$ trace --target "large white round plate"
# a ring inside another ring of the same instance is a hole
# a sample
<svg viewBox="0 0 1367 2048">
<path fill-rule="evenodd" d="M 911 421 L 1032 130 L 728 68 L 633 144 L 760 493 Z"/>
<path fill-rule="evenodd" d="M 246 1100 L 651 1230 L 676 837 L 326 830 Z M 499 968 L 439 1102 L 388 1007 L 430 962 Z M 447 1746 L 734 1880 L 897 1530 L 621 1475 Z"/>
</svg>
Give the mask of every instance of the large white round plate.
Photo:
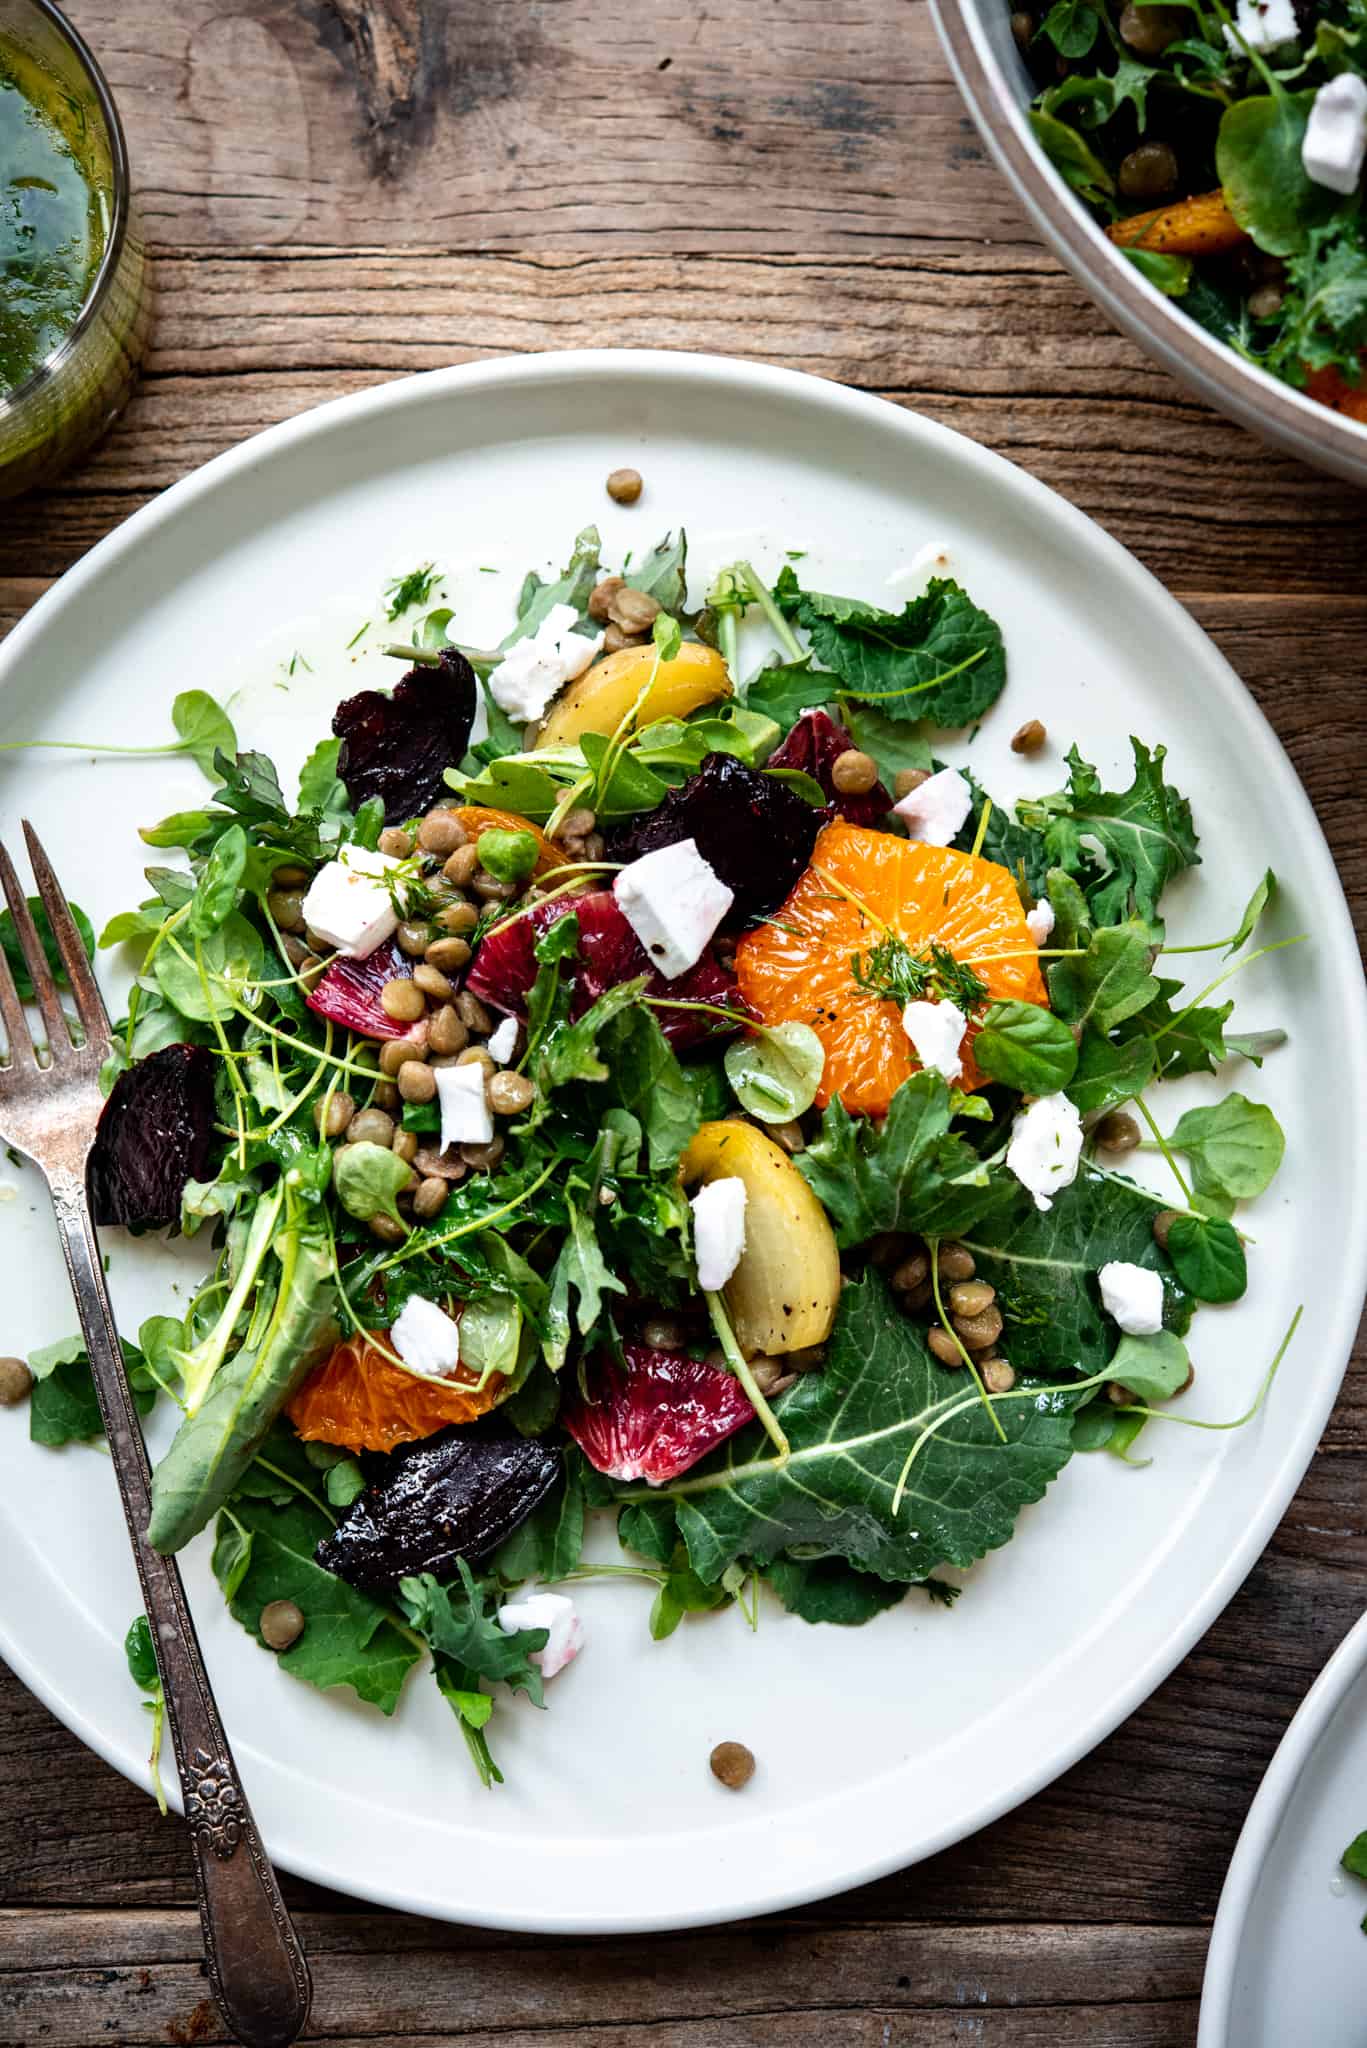
<svg viewBox="0 0 1367 2048">
<path fill-rule="evenodd" d="M 1367 1825 L 1367 1621 L 1366 1617 L 1354 1627 L 1306 1696 L 1278 1748 L 1245 1820 L 1222 1892 L 1208 1954 L 1197 2048 L 1285 2048 L 1292 2042 L 1314 2043 L 1314 2048 L 1361 2048 L 1367 2004 L 1367 1935 L 1360 1926 L 1367 1908 L 1367 1885 L 1342 1872 L 1341 1852 Z"/>
<path fill-rule="evenodd" d="M 1292 1142 L 1279 1182 L 1248 1216 L 1257 1243 L 1247 1301 L 1198 1319 L 1196 1415 L 1234 1416 L 1251 1398 L 1333 1219 L 1339 1290 L 1317 1288 L 1271 1404 L 1249 1428 L 1224 1435 L 1157 1425 L 1150 1470 L 1080 1457 L 947 1613 L 916 1596 L 864 1630 L 813 1629 L 766 1606 L 757 1635 L 733 1612 L 650 1642 L 641 1587 L 601 1581 L 583 1592 L 590 1647 L 551 1690 L 549 1712 L 500 1705 L 492 1733 L 507 1785 L 483 1793 L 435 1688 L 418 1674 L 395 1720 L 289 1681 L 225 1614 L 202 1539 L 184 1560 L 212 1676 L 272 1853 L 285 1866 L 347 1891 L 424 1913 L 528 1930 L 619 1931 L 702 1923 L 784 1906 L 872 1878 L 961 1838 L 1043 1786 L 1114 1727 L 1171 1669 L 1237 1588 L 1296 1487 L 1337 1389 L 1362 1294 L 1365 1013 L 1349 923 L 1330 855 L 1284 755 L 1236 678 L 1184 613 L 1117 545 L 1048 490 L 973 443 L 889 405 L 784 371 L 660 353 L 529 358 L 426 375 L 346 400 L 266 433 L 178 486 L 93 551 L 15 632 L 0 656 L 4 734 L 129 743 L 164 738 L 172 696 L 189 683 L 243 691 L 234 709 L 242 737 L 293 767 L 344 689 L 395 678 L 374 629 L 343 653 L 388 578 L 434 557 L 470 640 L 503 629 L 524 567 L 557 563 L 576 528 L 597 517 L 610 561 L 684 521 L 701 570 L 747 550 L 770 575 L 798 548 L 812 585 L 877 596 L 926 542 L 942 542 L 968 589 L 1003 622 L 1012 666 L 1008 693 L 972 745 L 972 766 L 1001 799 L 1058 786 L 1066 743 L 1126 781 L 1129 732 L 1169 744 L 1173 779 L 1195 802 L 1206 862 L 1173 894 L 1173 937 L 1206 940 L 1228 932 L 1268 860 L 1284 878 L 1275 931 L 1308 930 L 1310 944 L 1253 966 L 1240 987 L 1245 1020 L 1290 1029 L 1290 1047 L 1232 1079 L 1277 1109 Z M 141 1781 L 147 1725 L 123 1671 L 119 1641 L 137 1604 L 108 1469 L 94 1452 L 31 1449 L 21 1414 L 0 1415 L 0 1645 L 21 1675 L 86 1742 Z M 96 923 L 140 894 L 137 824 L 203 797 L 189 764 L 48 753 L 12 758 L 1 774 L 6 835 L 23 806 Z M 0 1223 L 7 1350 L 54 1338 L 73 1324 L 42 1192 L 27 1173 Z M 165 1302 L 180 1254 L 115 1241 L 111 1280 L 124 1328 Z M 722 1737 L 749 1743 L 760 1771 L 740 1798 L 713 1784 L 705 1759 Z M 615 508 L 602 490 L 606 470 L 629 460 L 647 477 L 638 509 Z M 1009 754 L 1009 732 L 1030 715 L 1046 720 L 1055 745 L 1032 764 Z M 1168 1115 L 1230 1083 L 1169 1090 Z"/>
</svg>

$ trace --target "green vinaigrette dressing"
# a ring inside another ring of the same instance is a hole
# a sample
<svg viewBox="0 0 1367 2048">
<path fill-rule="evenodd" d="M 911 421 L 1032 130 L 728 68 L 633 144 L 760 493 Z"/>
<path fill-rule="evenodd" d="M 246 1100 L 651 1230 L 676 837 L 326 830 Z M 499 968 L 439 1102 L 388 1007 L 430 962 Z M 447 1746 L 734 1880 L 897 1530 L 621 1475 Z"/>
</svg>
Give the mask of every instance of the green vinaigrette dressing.
<svg viewBox="0 0 1367 2048">
<path fill-rule="evenodd" d="M 108 200 L 92 170 L 93 142 L 80 106 L 28 56 L 0 41 L 0 397 L 24 382 L 56 349 L 75 324 L 102 257 L 107 234 Z"/>
</svg>

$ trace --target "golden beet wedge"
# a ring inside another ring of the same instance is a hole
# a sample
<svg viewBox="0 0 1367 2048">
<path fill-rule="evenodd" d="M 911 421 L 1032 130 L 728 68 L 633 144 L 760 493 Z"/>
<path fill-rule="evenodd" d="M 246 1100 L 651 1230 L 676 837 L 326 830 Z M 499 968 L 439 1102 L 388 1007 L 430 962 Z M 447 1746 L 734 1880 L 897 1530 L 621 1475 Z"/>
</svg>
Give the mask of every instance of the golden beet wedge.
<svg viewBox="0 0 1367 2048">
<path fill-rule="evenodd" d="M 538 748 L 571 744 L 587 732 L 607 737 L 615 733 L 650 681 L 650 688 L 636 715 L 638 727 L 664 717 L 683 717 L 705 705 L 730 697 L 732 686 L 724 660 L 716 650 L 701 643 L 686 642 L 672 659 L 658 661 L 653 644 L 627 648 L 596 661 L 561 693 L 550 708 L 537 739 Z"/>
</svg>

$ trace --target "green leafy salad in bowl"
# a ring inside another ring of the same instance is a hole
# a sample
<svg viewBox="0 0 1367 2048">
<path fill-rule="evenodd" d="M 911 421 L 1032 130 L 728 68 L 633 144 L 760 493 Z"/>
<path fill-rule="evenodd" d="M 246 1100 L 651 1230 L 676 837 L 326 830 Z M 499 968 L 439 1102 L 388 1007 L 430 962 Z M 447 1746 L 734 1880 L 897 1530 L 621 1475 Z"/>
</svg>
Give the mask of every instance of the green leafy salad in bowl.
<svg viewBox="0 0 1367 2048">
<path fill-rule="evenodd" d="M 1174 1118 L 1159 1083 L 1238 1067 L 1241 1085 L 1284 1034 L 1234 1029 L 1226 983 L 1252 959 L 1275 880 L 1259 876 L 1238 929 L 1175 948 L 1165 941 L 1164 892 L 1200 856 L 1190 804 L 1168 780 L 1163 746 L 1135 739 L 1129 785 L 1111 789 L 1073 746 L 1050 794 L 1011 804 L 933 750 L 1001 712 L 1008 658 L 999 626 L 954 579 L 935 575 L 897 611 L 809 587 L 794 556 L 772 585 L 736 561 L 689 610 L 682 533 L 609 573 L 589 527 L 557 581 L 528 576 L 500 647 L 467 646 L 430 563 L 388 588 L 397 683 L 343 700 L 291 790 L 202 690 L 175 700 L 176 744 L 209 778 L 203 805 L 146 825 L 148 895 L 107 923 L 99 944 L 130 949 L 136 966 L 89 1175 L 98 1220 L 198 1239 L 205 1275 L 185 1311 L 151 1316 L 125 1351 L 138 1402 L 181 1411 L 154 1475 L 150 1542 L 169 1554 L 209 1530 L 214 1572 L 233 1615 L 290 1677 L 395 1710 L 412 1667 L 427 1662 L 486 1783 L 497 1780 L 488 1727 L 499 1687 L 535 1701 L 583 1647 L 576 1584 L 606 1574 L 651 1588 L 650 1633 L 666 1637 L 686 1614 L 734 1606 L 754 1626 L 763 1587 L 807 1623 L 863 1624 L 915 1591 L 948 1604 L 959 1572 L 1003 1544 L 1077 1451 L 1128 1460 L 1155 1417 L 1232 1427 L 1185 1411 L 1194 1310 L 1242 1297 L 1249 1279 L 1236 1205 L 1268 1187 L 1284 1152 L 1277 1119 L 1240 1085 Z M 44 1446 L 97 1436 L 100 1416 L 78 1339 L 32 1356 L 31 1437 Z M 129 1662 L 156 1718 L 161 1699 L 146 1625 L 132 1629 Z M 587 1518 L 613 1515 L 622 1562 L 584 1562 Z M 771 657 L 746 677 L 738 653 L 743 618 L 768 629 Z M 1122 1171 L 1142 1146 L 1170 1182 L 1156 1195 Z M 1040 758 L 1050 735 L 1026 717 L 1012 746 Z"/>
<path fill-rule="evenodd" d="M 1237 353 L 1349 418 L 1367 422 L 1367 239 L 1362 216 L 1362 173 L 1367 154 L 1367 9 L 1360 0 L 1241 0 L 1232 10 L 1220 0 L 1056 0 L 1044 9 L 1012 12 L 1014 37 L 1038 87 L 1030 121 L 1036 138 L 1064 179 L 1106 225 L 1106 232 L 1150 281 Z"/>
</svg>

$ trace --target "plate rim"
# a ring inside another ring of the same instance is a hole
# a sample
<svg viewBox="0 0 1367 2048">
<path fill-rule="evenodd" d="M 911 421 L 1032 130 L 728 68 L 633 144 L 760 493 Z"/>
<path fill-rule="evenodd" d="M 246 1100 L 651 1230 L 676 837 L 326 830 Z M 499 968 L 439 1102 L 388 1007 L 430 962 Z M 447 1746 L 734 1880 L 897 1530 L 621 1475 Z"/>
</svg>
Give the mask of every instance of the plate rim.
<svg viewBox="0 0 1367 2048">
<path fill-rule="evenodd" d="M 1342 1703 L 1367 1668 L 1367 1616 L 1358 1619 L 1312 1683 L 1279 1741 L 1246 1815 L 1221 1890 L 1206 1959 L 1198 2022 L 1197 2048 L 1238 2048 L 1229 2038 L 1237 1968 L 1252 1902 L 1275 1836 L 1284 1819 L 1317 1746 Z"/>
<path fill-rule="evenodd" d="M 1156 576 L 1113 536 L 1053 488 L 995 451 L 912 409 L 809 373 L 717 355 L 666 350 L 587 349 L 501 357 L 406 375 L 323 403 L 256 433 L 183 477 L 101 539 L 41 596 L 0 647 L 0 689 L 11 681 L 51 618 L 79 599 L 87 584 L 136 550 L 196 502 L 298 445 L 394 409 L 501 387 L 574 386 L 602 379 L 668 383 L 783 400 L 877 427 L 915 453 L 929 451 L 1030 504 L 1064 539 L 1081 546 L 1160 615 L 1172 647 L 1186 649 L 1247 731 L 1249 746 L 1269 762 L 1289 801 L 1288 822 L 1318 887 L 1317 903 L 1323 956 L 1343 983 L 1354 1044 L 1367 1049 L 1367 982 L 1344 971 L 1358 962 L 1355 932 L 1334 859 L 1310 800 L 1266 715 L 1213 641 Z M 843 1858 L 840 1868 L 817 1880 L 779 1881 L 744 1904 L 668 1912 L 461 1910 L 397 1885 L 369 1881 L 353 1895 L 404 1911 L 514 1931 L 578 1935 L 619 1935 L 681 1929 L 784 1910 L 849 1890 L 936 1854 L 1031 1799 L 1109 1736 L 1160 1685 L 1221 1613 L 1259 1557 L 1303 1478 L 1349 1362 L 1367 1276 L 1367 1164 L 1365 1160 L 1347 1186 L 1347 1210 L 1364 1224 L 1350 1239 L 1358 1250 L 1326 1342 L 1325 1355 L 1340 1361 L 1323 1376 L 1318 1399 L 1297 1411 L 1297 1427 L 1265 1484 L 1260 1505 L 1216 1574 L 1098 1714 L 1002 1791 L 983 1798 L 908 1849 L 905 1843 Z M 48 1682 L 12 1640 L 0 1612 L 0 1652 L 32 1692 L 88 1747 L 135 1783 L 141 1780 L 115 1741 L 93 1727 L 82 1705 Z M 280 1865 L 329 1888 L 344 1889 L 355 1880 L 292 1850 Z M 1364 1048 L 1348 1068 L 1358 1111 L 1367 1118 L 1367 1054 Z"/>
</svg>

